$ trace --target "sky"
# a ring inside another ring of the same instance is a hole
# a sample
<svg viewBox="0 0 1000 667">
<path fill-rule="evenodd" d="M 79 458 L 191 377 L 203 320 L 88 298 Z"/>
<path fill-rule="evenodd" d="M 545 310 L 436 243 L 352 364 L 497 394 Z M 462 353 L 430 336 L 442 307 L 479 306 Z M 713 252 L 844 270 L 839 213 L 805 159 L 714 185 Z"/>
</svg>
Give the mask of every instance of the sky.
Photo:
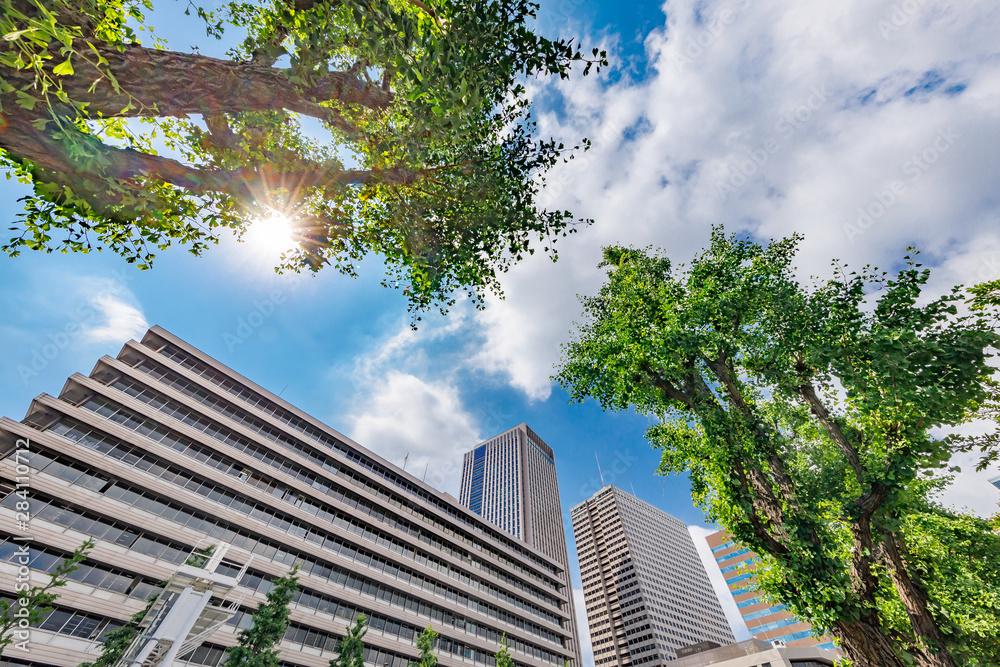
<svg viewBox="0 0 1000 667">
<path fill-rule="evenodd" d="M 601 284 L 600 248 L 611 243 L 661 247 L 677 262 L 685 262 L 707 243 L 712 224 L 764 241 L 798 232 L 805 236 L 796 262 L 802 277 L 829 275 L 832 261 L 894 269 L 912 245 L 932 272 L 932 292 L 1000 277 L 1000 7 L 988 2 L 842 0 L 838 2 L 771 0 L 633 2 L 543 0 L 538 29 L 610 50 L 613 66 L 599 76 L 531 84 L 542 133 L 573 143 L 586 136 L 594 142 L 591 152 L 552 171 L 544 202 L 596 221 L 563 242 L 558 263 L 534 255 L 502 277 L 504 298 L 491 297 L 481 312 L 460 301 L 448 317 L 430 316 L 413 332 L 402 295 L 378 286 L 383 270 L 377 258 L 364 262 L 357 280 L 328 271 L 306 278 L 273 274 L 276 240 L 262 228 L 243 244 L 227 238 L 199 259 L 178 248 L 160 253 L 152 271 L 140 272 L 111 254 L 0 257 L 0 414 L 19 419 L 38 393 L 58 394 L 68 374 L 89 372 L 100 354 L 116 355 L 123 343 L 158 324 L 393 462 L 407 458 L 407 470 L 457 496 L 462 452 L 524 420 L 555 450 L 567 531 L 569 509 L 599 490 L 598 458 L 607 483 L 613 483 L 688 523 L 699 547 L 712 528 L 692 504 L 686 478 L 655 476 L 659 456 L 642 437 L 649 422 L 639 415 L 603 413 L 594 403 L 571 404 L 549 378 L 581 310 L 577 294 L 594 294 Z M 961 471 L 943 501 L 985 515 L 994 513 L 1000 496 L 986 481 L 996 470 L 975 474 L 972 457 L 958 458 Z M 207 42 L 179 3 L 165 3 L 153 19 L 158 31 L 178 51 L 196 44 L 208 55 L 226 46 Z M 0 219 L 13 222 L 24 186 L 0 179 Z M 727 593 L 720 595 L 739 638 L 747 636 Z M 721 578 L 713 564 L 707 569 L 721 588 Z M 570 538 L 575 587 L 580 585 Z M 585 618 L 578 590 L 577 615 Z"/>
</svg>

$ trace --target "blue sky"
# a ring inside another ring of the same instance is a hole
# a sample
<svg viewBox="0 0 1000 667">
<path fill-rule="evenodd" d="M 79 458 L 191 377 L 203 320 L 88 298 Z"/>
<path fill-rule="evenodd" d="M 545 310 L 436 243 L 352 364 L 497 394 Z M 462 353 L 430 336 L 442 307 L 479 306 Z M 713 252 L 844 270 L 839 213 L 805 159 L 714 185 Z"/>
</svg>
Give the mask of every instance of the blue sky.
<svg viewBox="0 0 1000 667">
<path fill-rule="evenodd" d="M 535 256 L 504 276 L 505 299 L 491 298 L 481 313 L 461 301 L 448 318 L 430 317 L 413 333 L 400 294 L 379 287 L 379 261 L 367 261 L 356 281 L 328 271 L 304 280 L 269 271 L 275 256 L 266 236 L 240 244 L 228 238 L 198 259 L 177 248 L 160 254 L 152 271 L 140 272 L 110 254 L 0 257 L 0 345 L 0 414 L 21 418 L 31 398 L 42 392 L 57 394 L 69 373 L 88 373 L 100 354 L 116 354 L 123 342 L 157 323 L 391 460 L 410 454 L 408 470 L 455 494 L 462 451 L 524 420 L 555 449 L 565 512 L 599 488 L 594 452 L 616 484 L 702 530 L 702 515 L 692 507 L 685 479 L 655 477 L 657 454 L 643 441 L 644 417 L 603 413 L 593 404 L 568 405 L 565 394 L 548 380 L 580 308 L 575 295 L 597 291 L 600 246 L 614 242 L 660 246 L 682 262 L 704 245 L 714 222 L 763 240 L 802 231 L 806 236 L 798 262 L 803 275 L 825 275 L 832 259 L 892 267 L 915 244 L 933 271 L 934 290 L 1000 277 L 1000 51 L 996 41 L 1000 12 L 992 3 L 955 3 L 942 0 L 811 2 L 737 0 L 615 3 L 592 0 L 543 0 L 540 27 L 610 49 L 614 66 L 601 77 L 532 83 L 543 132 L 571 142 L 587 135 L 595 142 L 590 154 L 553 172 L 545 201 L 598 221 L 564 243 L 559 263 Z M 194 21 L 180 16 L 181 3 L 166 3 L 156 28 L 179 51 L 197 43 L 209 55 L 225 49 L 202 38 Z M 984 513 L 996 510 L 996 491 L 963 460 L 963 472 L 945 500 Z M 4 223 L 17 215 L 20 185 L 0 180 L 0 209 Z"/>
</svg>

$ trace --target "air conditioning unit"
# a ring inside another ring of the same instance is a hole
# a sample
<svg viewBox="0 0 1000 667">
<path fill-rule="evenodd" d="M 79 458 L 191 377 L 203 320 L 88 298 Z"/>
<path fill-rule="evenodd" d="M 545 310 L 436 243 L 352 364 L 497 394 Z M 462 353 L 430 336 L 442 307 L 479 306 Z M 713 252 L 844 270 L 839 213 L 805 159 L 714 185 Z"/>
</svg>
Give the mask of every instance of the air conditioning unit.
<svg viewBox="0 0 1000 667">
<path fill-rule="evenodd" d="M 771 642 L 772 646 L 775 648 L 786 648 L 786 642 L 780 639 L 776 639 Z"/>
</svg>

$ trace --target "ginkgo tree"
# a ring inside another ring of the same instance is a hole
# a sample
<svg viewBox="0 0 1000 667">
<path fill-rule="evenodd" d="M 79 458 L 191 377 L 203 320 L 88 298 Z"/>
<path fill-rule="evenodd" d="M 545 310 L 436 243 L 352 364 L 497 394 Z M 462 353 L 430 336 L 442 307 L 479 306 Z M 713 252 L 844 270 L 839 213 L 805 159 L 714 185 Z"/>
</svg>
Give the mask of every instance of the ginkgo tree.
<svg viewBox="0 0 1000 667">
<path fill-rule="evenodd" d="M 465 288 L 476 302 L 497 285 L 497 275 L 538 246 L 554 254 L 553 243 L 581 223 L 569 211 L 545 210 L 538 201 L 546 170 L 578 148 L 537 137 L 526 84 L 538 77 L 567 77 L 574 66 L 584 74 L 606 63 L 604 52 L 582 53 L 572 39 L 546 39 L 531 27 L 538 6 L 527 0 L 231 0 L 210 11 L 189 3 L 187 13 L 207 30 L 207 39 L 225 39 L 234 44 L 223 59 L 169 48 L 146 20 L 153 0 L 0 0 L 0 163 L 31 189 L 4 249 L 11 256 L 26 250 L 82 252 L 106 248 L 147 269 L 157 251 L 178 243 L 199 254 L 227 228 L 241 232 L 260 218 L 281 215 L 290 221 L 298 246 L 280 257 L 279 270 L 317 269 L 329 264 L 350 275 L 367 253 L 383 254 L 387 265 L 385 283 L 405 290 L 414 309 L 449 305 L 457 288 Z"/>
<path fill-rule="evenodd" d="M 985 520 L 955 513 L 934 503 L 954 449 L 935 433 L 966 424 L 992 396 L 995 354 L 1000 338 L 985 314 L 960 314 L 968 300 L 960 287 L 936 298 L 925 293 L 930 273 L 909 256 L 895 276 L 867 267 L 852 274 L 838 266 L 832 278 L 807 287 L 797 281 L 792 267 L 799 236 L 761 244 L 713 230 L 710 246 L 683 268 L 659 253 L 617 246 L 604 249 L 607 279 L 596 296 L 583 298 L 585 320 L 568 346 L 557 378 L 575 400 L 596 399 L 606 410 L 635 410 L 653 418 L 646 437 L 663 452 L 659 473 L 687 473 L 695 502 L 741 544 L 761 555 L 754 579 L 769 598 L 832 634 L 857 667 L 946 667 L 1000 664 L 1000 537 Z"/>
</svg>

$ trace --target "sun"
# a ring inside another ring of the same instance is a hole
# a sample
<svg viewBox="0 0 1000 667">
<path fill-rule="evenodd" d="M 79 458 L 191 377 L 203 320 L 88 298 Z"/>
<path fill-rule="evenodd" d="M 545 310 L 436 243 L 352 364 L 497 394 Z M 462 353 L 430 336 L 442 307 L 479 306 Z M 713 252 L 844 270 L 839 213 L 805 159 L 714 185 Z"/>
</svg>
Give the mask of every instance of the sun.
<svg viewBox="0 0 1000 667">
<path fill-rule="evenodd" d="M 296 245 L 292 223 L 288 217 L 278 212 L 273 212 L 272 214 L 253 221 L 241 239 L 255 252 L 272 254 L 276 257 L 293 249 Z"/>
</svg>

